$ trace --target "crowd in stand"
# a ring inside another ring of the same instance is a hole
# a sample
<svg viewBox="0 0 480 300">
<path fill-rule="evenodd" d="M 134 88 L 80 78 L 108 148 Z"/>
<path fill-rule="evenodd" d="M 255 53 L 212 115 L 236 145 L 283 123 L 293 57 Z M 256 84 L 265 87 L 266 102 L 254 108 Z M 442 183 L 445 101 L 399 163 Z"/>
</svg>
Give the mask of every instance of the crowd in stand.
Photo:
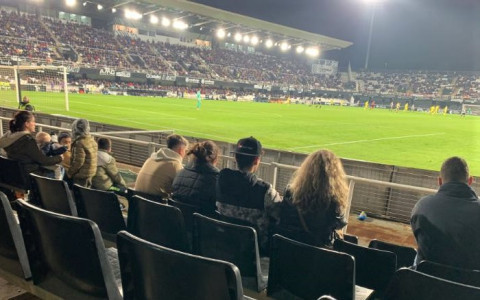
<svg viewBox="0 0 480 300">
<path fill-rule="evenodd" d="M 79 56 L 78 61 L 73 62 L 76 66 L 99 67 L 111 67 L 117 70 L 127 70 L 184 76 L 209 80 L 225 80 L 303 88 L 342 91 L 352 91 L 370 94 L 434 97 L 445 96 L 476 99 L 480 98 L 480 75 L 451 72 L 394 71 L 376 72 L 360 72 L 353 76 L 350 82 L 339 74 L 335 75 L 326 75 L 312 74 L 310 62 L 291 55 L 278 56 L 261 53 L 247 53 L 219 48 L 211 48 L 181 45 L 142 39 L 138 35 L 112 32 L 86 25 L 61 21 L 56 19 L 0 10 L 0 56 L 14 56 L 45 60 L 49 62 L 59 59 L 56 47 L 61 44 L 70 46 Z"/>
</svg>

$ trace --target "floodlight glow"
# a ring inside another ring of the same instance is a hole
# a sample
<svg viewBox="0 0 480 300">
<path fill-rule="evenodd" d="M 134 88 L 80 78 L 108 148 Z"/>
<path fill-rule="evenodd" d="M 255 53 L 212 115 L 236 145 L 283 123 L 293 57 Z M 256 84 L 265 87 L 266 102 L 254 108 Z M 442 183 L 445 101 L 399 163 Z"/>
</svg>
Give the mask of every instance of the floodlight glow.
<svg viewBox="0 0 480 300">
<path fill-rule="evenodd" d="M 153 15 L 150 15 L 150 19 L 149 20 L 151 24 L 157 24 L 159 20 L 157 16 Z"/>
<path fill-rule="evenodd" d="M 253 36 L 251 39 L 251 41 L 250 39 L 252 45 L 257 45 L 259 42 L 259 40 L 257 36 Z"/>
<path fill-rule="evenodd" d="M 301 46 L 297 46 L 296 48 L 296 52 L 300 54 L 304 52 L 305 51 L 304 47 L 300 45 Z"/>
<path fill-rule="evenodd" d="M 305 52 L 306 54 L 311 57 L 315 57 L 319 55 L 319 51 L 320 52 L 318 48 L 314 47 L 310 47 L 305 50 Z"/>
<path fill-rule="evenodd" d="M 85 7 L 87 4 L 87 2 L 83 2 L 83 4 L 81 4 Z"/>
<path fill-rule="evenodd" d="M 227 37 L 230 37 L 231 35 L 231 33 L 229 31 L 227 34 Z"/>
<path fill-rule="evenodd" d="M 240 42 L 242 39 L 242 35 L 240 33 L 236 33 L 234 37 L 234 39 L 236 42 Z"/>
<path fill-rule="evenodd" d="M 187 25 L 184 21 L 180 20 L 174 20 L 173 25 L 172 23 L 173 28 L 181 30 L 187 29 L 188 27 L 188 23 Z"/>
<path fill-rule="evenodd" d="M 364 0 L 362 1 L 368 4 L 374 4 L 386 1 L 384 0 Z"/>
<path fill-rule="evenodd" d="M 76 5 L 76 0 L 65 0 L 65 5 L 69 7 L 72 7 Z"/>
<path fill-rule="evenodd" d="M 111 12 L 112 10 L 112 13 L 116 13 L 117 9 L 116 8 L 112 8 Z"/>
<path fill-rule="evenodd" d="M 243 36 L 243 40 L 246 44 L 247 43 L 250 41 L 250 37 L 248 35 L 244 35 L 246 36 Z"/>
<path fill-rule="evenodd" d="M 166 27 L 170 26 L 171 22 L 170 19 L 166 18 L 167 17 L 162 17 L 162 21 L 161 22 L 162 26 Z"/>
<path fill-rule="evenodd" d="M 218 29 L 216 33 L 216 36 L 220 39 L 221 39 L 225 38 L 226 34 L 225 30 L 223 29 Z"/>
<path fill-rule="evenodd" d="M 97 5 L 97 10 L 102 10 L 103 8 L 104 7 L 100 4 Z"/>
<path fill-rule="evenodd" d="M 265 45 L 267 48 L 271 48 L 273 45 L 273 41 L 270 39 L 268 39 L 265 43 Z"/>
<path fill-rule="evenodd" d="M 280 49 L 283 51 L 287 51 L 289 46 L 288 43 L 284 42 L 280 44 Z"/>
<path fill-rule="evenodd" d="M 129 19 L 138 20 L 142 18 L 143 17 L 142 14 L 141 14 L 134 10 L 127 9 L 126 8 L 124 12 L 125 14 L 125 18 Z"/>
</svg>

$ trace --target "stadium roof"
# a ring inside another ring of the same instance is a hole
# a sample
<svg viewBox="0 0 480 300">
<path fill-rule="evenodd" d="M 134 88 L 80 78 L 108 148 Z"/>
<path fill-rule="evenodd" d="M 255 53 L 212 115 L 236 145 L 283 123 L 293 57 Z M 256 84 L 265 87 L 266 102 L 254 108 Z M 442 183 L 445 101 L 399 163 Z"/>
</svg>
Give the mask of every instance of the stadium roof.
<svg viewBox="0 0 480 300">
<path fill-rule="evenodd" d="M 186 0 L 142 0 L 143 4 L 149 3 L 149 10 L 154 11 L 153 6 L 158 10 L 162 10 L 162 7 L 182 13 L 181 18 L 189 18 L 190 24 L 194 26 L 200 26 L 208 28 L 212 32 L 219 28 L 233 28 L 244 33 L 254 33 L 265 38 L 272 38 L 276 41 L 286 41 L 292 45 L 298 44 L 317 45 L 324 51 L 346 48 L 353 44 L 350 42 L 289 27 L 238 14 Z M 119 0 L 117 5 L 124 5 Z M 142 4 L 135 1 L 136 4 Z"/>
</svg>

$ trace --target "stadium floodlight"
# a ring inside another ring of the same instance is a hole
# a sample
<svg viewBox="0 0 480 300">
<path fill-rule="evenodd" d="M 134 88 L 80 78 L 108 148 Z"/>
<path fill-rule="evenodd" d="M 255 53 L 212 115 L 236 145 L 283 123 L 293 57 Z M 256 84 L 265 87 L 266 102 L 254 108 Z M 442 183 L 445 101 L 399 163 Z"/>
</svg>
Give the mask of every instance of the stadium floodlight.
<svg viewBox="0 0 480 300">
<path fill-rule="evenodd" d="M 117 9 L 114 7 L 111 9 L 112 13 L 116 13 Z"/>
<path fill-rule="evenodd" d="M 270 39 L 269 39 L 265 42 L 265 46 L 268 48 L 271 48 L 273 45 L 274 44 L 272 40 Z"/>
<path fill-rule="evenodd" d="M 231 33 L 229 31 L 227 34 L 227 37 L 231 37 Z"/>
<path fill-rule="evenodd" d="M 152 16 L 151 14 L 149 20 L 151 24 L 158 24 L 159 19 L 158 18 L 158 17 L 152 14 Z"/>
<path fill-rule="evenodd" d="M 177 20 L 179 19 L 175 20 L 174 21 L 172 25 L 173 28 L 181 30 L 184 30 L 188 28 L 188 24 L 181 20 Z"/>
<path fill-rule="evenodd" d="M 134 10 L 126 9 L 124 10 L 125 16 L 125 18 L 135 20 L 140 20 L 143 16 L 143 15 Z"/>
<path fill-rule="evenodd" d="M 83 2 L 82 6 L 83 4 L 84 8 L 86 6 L 88 2 Z"/>
<path fill-rule="evenodd" d="M 65 5 L 69 7 L 72 7 L 76 5 L 76 0 L 65 0 Z"/>
<path fill-rule="evenodd" d="M 296 52 L 299 54 L 303 53 L 305 50 L 303 46 L 300 45 L 296 47 Z"/>
<path fill-rule="evenodd" d="M 104 7 L 100 4 L 97 4 L 97 10 L 102 10 L 103 8 Z"/>
<path fill-rule="evenodd" d="M 316 47 L 310 47 L 305 50 L 305 52 L 306 54 L 311 57 L 315 57 L 319 56 L 320 52 L 318 48 Z"/>
<path fill-rule="evenodd" d="M 250 40 L 252 45 L 254 45 L 254 46 L 258 44 L 259 42 L 259 40 L 257 36 L 252 36 L 252 38 Z"/>
<path fill-rule="evenodd" d="M 250 41 L 250 37 L 248 35 L 244 35 L 243 37 L 243 41 L 246 43 L 248 43 Z"/>
<path fill-rule="evenodd" d="M 286 42 L 282 42 L 280 45 L 281 52 L 282 51 L 287 51 L 289 48 L 289 44 Z"/>
<path fill-rule="evenodd" d="M 225 30 L 221 28 L 217 30 L 216 35 L 219 39 L 221 39 L 225 38 L 226 34 Z"/>
<path fill-rule="evenodd" d="M 162 23 L 161 21 L 162 26 L 167 27 L 169 27 L 171 23 L 170 19 L 166 18 L 167 17 L 162 17 Z"/>
<path fill-rule="evenodd" d="M 236 42 L 240 42 L 242 39 L 242 35 L 240 33 L 236 33 L 234 37 L 234 39 Z"/>
</svg>

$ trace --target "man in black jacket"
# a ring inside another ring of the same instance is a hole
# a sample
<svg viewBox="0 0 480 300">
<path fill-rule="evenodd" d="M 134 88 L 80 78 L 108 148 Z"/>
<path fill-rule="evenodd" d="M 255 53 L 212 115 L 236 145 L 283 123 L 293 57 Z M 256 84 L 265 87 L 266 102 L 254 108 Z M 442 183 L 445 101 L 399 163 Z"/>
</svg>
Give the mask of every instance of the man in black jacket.
<svg viewBox="0 0 480 300">
<path fill-rule="evenodd" d="M 472 269 L 480 269 L 480 201 L 471 186 L 473 179 L 469 174 L 469 170 L 466 161 L 459 157 L 450 157 L 442 165 L 438 181 L 440 188 L 436 194 L 424 197 L 416 204 L 412 212 L 411 223 L 412 229 L 418 244 L 417 264 L 422 260 L 427 260 L 457 267 Z"/>
<path fill-rule="evenodd" d="M 274 189 L 272 185 L 256 177 L 254 173 L 258 168 L 263 152 L 261 143 L 253 137 L 239 139 L 234 153 L 238 168 L 238 170 L 234 170 L 227 168 L 220 171 L 216 186 L 217 202 L 217 207 L 219 212 L 224 215 L 249 221 L 259 229 L 258 236 L 259 234 L 260 247 L 264 253 L 267 249 L 268 234 L 271 222 L 278 222 L 280 206 L 282 199 L 278 192 Z"/>
</svg>

